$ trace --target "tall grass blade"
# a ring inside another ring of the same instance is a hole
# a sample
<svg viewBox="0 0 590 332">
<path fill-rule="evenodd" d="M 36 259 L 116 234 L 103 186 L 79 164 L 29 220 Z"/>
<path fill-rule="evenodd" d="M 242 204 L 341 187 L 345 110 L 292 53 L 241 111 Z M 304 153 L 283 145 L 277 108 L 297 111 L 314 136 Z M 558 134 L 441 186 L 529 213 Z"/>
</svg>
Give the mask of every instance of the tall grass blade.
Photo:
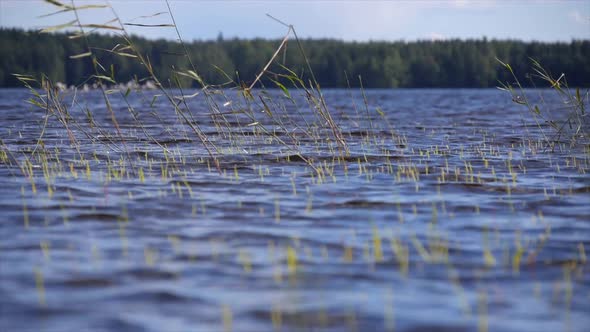
<svg viewBox="0 0 590 332">
<path fill-rule="evenodd" d="M 76 25 L 77 20 L 72 20 L 72 21 L 62 24 L 48 27 L 42 29 L 38 31 L 42 33 L 47 33 L 56 31 L 71 27 L 73 27 L 75 23 Z"/>
<path fill-rule="evenodd" d="M 78 59 L 88 57 L 92 55 L 92 52 L 86 52 L 84 53 L 83 53 L 75 55 L 69 56 L 70 59 Z"/>
</svg>

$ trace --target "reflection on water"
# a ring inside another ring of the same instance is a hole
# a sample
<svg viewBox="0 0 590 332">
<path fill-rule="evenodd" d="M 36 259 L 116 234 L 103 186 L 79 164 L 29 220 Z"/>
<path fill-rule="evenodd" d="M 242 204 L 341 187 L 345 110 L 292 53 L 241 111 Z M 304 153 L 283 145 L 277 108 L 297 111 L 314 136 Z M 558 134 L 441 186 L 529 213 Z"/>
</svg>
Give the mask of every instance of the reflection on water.
<svg viewBox="0 0 590 332">
<path fill-rule="evenodd" d="M 121 133 L 117 133 L 98 93 L 78 95 L 65 126 L 56 117 L 29 106 L 25 90 L 0 90 L 0 134 L 2 139 L 0 257 L 0 326 L 3 331 L 190 331 L 345 331 L 478 331 L 581 331 L 589 324 L 590 284 L 587 257 L 590 241 L 590 183 L 588 150 L 563 146 L 551 153 L 540 142 L 540 129 L 497 90 L 367 90 L 368 108 L 359 93 L 340 90 L 324 92 L 329 108 L 348 145 L 351 155 L 339 157 L 337 141 L 316 138 L 331 137 L 325 125 L 312 113 L 301 94 L 292 103 L 277 92 L 271 107 L 280 111 L 259 117 L 259 125 L 238 111 L 244 104 L 229 90 L 216 116 L 210 116 L 206 101 L 197 98 L 190 102 L 190 121 L 206 134 L 220 159 L 220 174 L 191 126 L 180 120 L 162 96 L 131 95 L 132 114 L 120 96 L 111 96 Z M 315 172 L 306 161 L 313 160 Z"/>
</svg>

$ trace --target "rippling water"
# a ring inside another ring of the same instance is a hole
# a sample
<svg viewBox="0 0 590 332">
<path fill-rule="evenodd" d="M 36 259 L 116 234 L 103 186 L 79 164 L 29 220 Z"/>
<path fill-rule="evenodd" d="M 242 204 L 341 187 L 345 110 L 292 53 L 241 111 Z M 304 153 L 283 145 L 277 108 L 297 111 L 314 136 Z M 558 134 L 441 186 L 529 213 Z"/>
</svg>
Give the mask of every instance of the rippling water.
<svg viewBox="0 0 590 332">
<path fill-rule="evenodd" d="M 497 90 L 368 90 L 366 108 L 361 93 L 339 90 L 325 91 L 326 102 L 346 141 L 350 154 L 343 157 L 328 127 L 313 114 L 303 95 L 294 94 L 294 103 L 272 91 L 272 101 L 263 93 L 248 104 L 233 90 L 207 100 L 200 95 L 179 107 L 190 110 L 190 127 L 158 92 L 131 93 L 127 104 L 119 93 L 111 95 L 117 130 L 99 92 L 64 96 L 70 115 L 61 119 L 23 102 L 30 96 L 26 90 L 0 90 L 0 133 L 3 157 L 0 166 L 0 327 L 1 331 L 326 331 L 584 331 L 590 323 L 590 282 L 587 257 L 590 246 L 590 159 L 587 145 L 570 148 L 565 140 L 553 152 L 541 143 L 542 132 L 522 109 Z M 194 131 L 200 128 L 216 148 L 221 174 Z M 529 91 L 544 94 L 548 108 L 558 107 L 547 91 Z M 239 110 L 250 107 L 257 118 L 246 118 Z M 216 117 L 209 114 L 212 103 L 218 107 Z M 305 160 L 312 161 L 316 171 Z"/>
</svg>

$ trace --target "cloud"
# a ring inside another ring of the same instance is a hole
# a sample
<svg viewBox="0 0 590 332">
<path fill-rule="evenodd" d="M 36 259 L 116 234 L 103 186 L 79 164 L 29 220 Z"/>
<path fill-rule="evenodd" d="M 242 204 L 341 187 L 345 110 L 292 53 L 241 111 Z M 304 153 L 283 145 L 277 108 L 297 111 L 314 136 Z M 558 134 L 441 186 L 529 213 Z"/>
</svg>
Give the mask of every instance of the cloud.
<svg viewBox="0 0 590 332">
<path fill-rule="evenodd" d="M 581 12 L 576 10 L 569 13 L 569 17 L 575 22 L 579 24 L 588 25 L 590 25 L 590 17 L 588 16 L 583 16 Z"/>
<path fill-rule="evenodd" d="M 429 38 L 432 41 L 438 41 L 447 39 L 448 38 L 444 35 L 440 33 L 434 32 L 430 33 L 428 40 Z"/>
<path fill-rule="evenodd" d="M 496 1 L 494 0 L 480 0 L 476 1 L 472 0 L 453 0 L 449 2 L 452 7 L 460 9 L 487 9 L 492 7 L 496 5 Z"/>
</svg>

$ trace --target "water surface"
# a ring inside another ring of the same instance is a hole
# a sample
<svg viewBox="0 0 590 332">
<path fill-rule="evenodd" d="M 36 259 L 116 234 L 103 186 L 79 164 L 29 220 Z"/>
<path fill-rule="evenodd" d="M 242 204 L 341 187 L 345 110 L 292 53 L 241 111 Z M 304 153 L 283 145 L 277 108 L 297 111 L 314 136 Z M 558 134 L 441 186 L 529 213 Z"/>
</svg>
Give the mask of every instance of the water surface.
<svg viewBox="0 0 590 332">
<path fill-rule="evenodd" d="M 564 138 L 552 152 L 543 142 L 543 132 L 551 133 L 546 123 L 539 126 L 505 94 L 496 90 L 368 90 L 366 105 L 360 92 L 325 90 L 326 103 L 347 144 L 349 155 L 344 155 L 328 125 L 313 112 L 304 95 L 293 92 L 294 103 L 277 91 L 255 93 L 255 100 L 247 102 L 234 90 L 215 95 L 208 101 L 202 94 L 179 106 L 187 117 L 179 116 L 160 92 L 131 93 L 127 103 L 118 92 L 110 95 L 118 130 L 98 91 L 63 96 L 69 115 L 49 113 L 24 102 L 29 96 L 27 90 L 0 90 L 0 117 L 3 160 L 0 166 L 0 329 L 4 331 L 349 331 L 583 331 L 590 322 L 590 282 L 587 259 L 590 242 L 590 179 L 588 146 L 571 147 Z M 201 129 L 220 164 L 220 173 L 197 134 Z M 559 110 L 560 104 L 546 91 L 529 91 L 544 96 L 547 109 Z M 254 119 L 239 112 L 243 109 L 254 109 Z"/>
</svg>

